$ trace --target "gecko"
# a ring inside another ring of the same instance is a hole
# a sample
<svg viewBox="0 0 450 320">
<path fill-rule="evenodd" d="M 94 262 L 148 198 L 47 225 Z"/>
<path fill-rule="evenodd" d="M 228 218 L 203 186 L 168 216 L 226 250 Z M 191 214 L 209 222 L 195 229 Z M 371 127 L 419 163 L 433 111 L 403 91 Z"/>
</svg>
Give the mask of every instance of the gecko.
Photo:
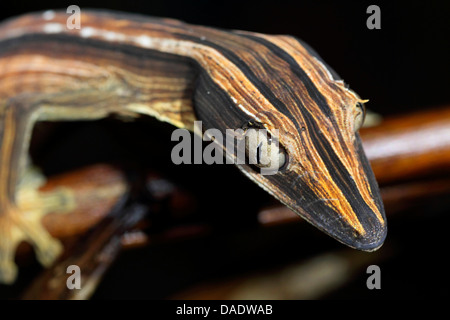
<svg viewBox="0 0 450 320">
<path fill-rule="evenodd" d="M 62 189 L 44 197 L 37 189 L 45 178 L 33 171 L 28 152 L 33 126 L 40 121 L 91 121 L 114 115 L 137 115 L 150 116 L 179 128 L 193 130 L 193 123 L 200 119 L 205 129 L 215 128 L 224 133 L 229 129 L 262 128 L 270 134 L 255 147 L 246 149 L 247 156 L 254 158 L 261 145 L 267 145 L 277 138 L 277 173 L 263 176 L 258 170 L 258 165 L 242 164 L 235 165 L 245 176 L 311 224 L 340 242 L 355 249 L 373 251 L 383 245 L 387 232 L 387 223 L 378 185 L 363 149 L 358 131 L 364 120 L 364 102 L 309 45 L 294 36 L 266 34 L 193 25 L 178 20 L 103 10 L 82 10 L 80 29 L 69 29 L 66 24 L 67 15 L 64 11 L 49 11 L 27 14 L 4 21 L 0 26 L 0 283 L 14 283 L 18 271 L 13 259 L 19 242 L 26 241 L 33 246 L 39 261 L 45 266 L 50 266 L 62 251 L 60 241 L 50 236 L 41 223 L 42 216 L 56 208 L 70 210 L 71 191 Z M 22 198 L 32 199 L 33 206 L 24 207 Z M 226 145 L 222 145 L 224 151 L 230 153 Z"/>
</svg>

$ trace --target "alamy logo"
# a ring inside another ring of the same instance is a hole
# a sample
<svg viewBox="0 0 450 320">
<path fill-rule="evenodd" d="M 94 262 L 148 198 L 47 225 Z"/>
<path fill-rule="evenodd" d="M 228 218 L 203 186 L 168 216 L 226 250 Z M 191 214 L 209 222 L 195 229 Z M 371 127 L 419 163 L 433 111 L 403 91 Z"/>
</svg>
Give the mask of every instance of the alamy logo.
<svg viewBox="0 0 450 320">
<path fill-rule="evenodd" d="M 67 14 L 71 14 L 71 16 L 69 16 L 67 20 L 66 25 L 69 30 L 76 29 L 81 29 L 81 10 L 79 6 L 75 5 L 71 5 L 67 8 L 66 12 Z"/>
<path fill-rule="evenodd" d="M 66 283 L 66 285 L 69 290 L 77 289 L 81 289 L 81 271 L 79 266 L 75 265 L 71 265 L 67 267 L 66 273 L 71 275 L 67 278 Z"/>
<path fill-rule="evenodd" d="M 375 265 L 368 266 L 366 273 L 371 274 L 368 278 L 366 282 L 367 288 L 371 290 L 376 289 L 381 289 L 381 271 L 379 266 Z"/>
<path fill-rule="evenodd" d="M 381 10 L 379 6 L 375 5 L 371 5 L 367 8 L 366 13 L 371 14 L 368 18 L 366 22 L 367 28 L 371 30 L 374 29 L 381 29 Z"/>
<path fill-rule="evenodd" d="M 226 129 L 225 138 L 220 130 L 216 129 L 208 129 L 203 132 L 201 121 L 195 121 L 194 126 L 194 139 L 191 138 L 191 133 L 185 129 L 177 129 L 172 133 L 171 140 L 180 142 L 172 148 L 171 157 L 173 164 L 223 164 L 225 159 L 225 164 L 244 164 L 251 165 L 258 169 L 262 175 L 272 175 L 278 172 L 286 163 L 286 158 L 284 148 L 279 145 L 279 140 L 278 130 L 273 130 L 269 132 L 265 129 L 250 125 L 242 129 Z M 203 148 L 203 141 L 211 142 Z"/>
</svg>

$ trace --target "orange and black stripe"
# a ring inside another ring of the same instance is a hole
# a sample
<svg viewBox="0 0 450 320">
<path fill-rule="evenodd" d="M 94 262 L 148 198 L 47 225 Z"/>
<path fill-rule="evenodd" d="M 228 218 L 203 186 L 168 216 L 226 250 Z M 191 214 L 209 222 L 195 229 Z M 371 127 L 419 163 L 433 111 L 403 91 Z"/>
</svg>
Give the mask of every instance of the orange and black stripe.
<svg viewBox="0 0 450 320">
<path fill-rule="evenodd" d="M 30 14 L 4 23 L 0 28 L 0 102 L 26 93 L 35 97 L 34 104 L 40 106 L 37 119 L 53 120 L 99 118 L 110 113 L 141 113 L 151 115 L 180 127 L 192 129 L 193 120 L 202 120 L 205 129 L 216 128 L 225 133 L 225 129 L 237 129 L 250 122 L 257 123 L 271 132 L 279 131 L 278 139 L 288 154 L 288 164 L 276 175 L 262 175 L 249 165 L 238 165 L 244 174 L 309 222 L 343 243 L 362 250 L 375 250 L 383 244 L 387 230 L 384 211 L 377 184 L 361 145 L 355 122 L 362 101 L 309 46 L 290 36 L 276 36 L 238 31 L 229 31 L 191 25 L 174 20 L 153 18 L 121 13 L 98 11 L 82 11 L 81 30 L 68 30 L 65 25 L 67 16 L 64 12 Z M 1 152 L 7 152 L 2 141 Z M 94 99 L 90 92 L 97 92 Z"/>
</svg>

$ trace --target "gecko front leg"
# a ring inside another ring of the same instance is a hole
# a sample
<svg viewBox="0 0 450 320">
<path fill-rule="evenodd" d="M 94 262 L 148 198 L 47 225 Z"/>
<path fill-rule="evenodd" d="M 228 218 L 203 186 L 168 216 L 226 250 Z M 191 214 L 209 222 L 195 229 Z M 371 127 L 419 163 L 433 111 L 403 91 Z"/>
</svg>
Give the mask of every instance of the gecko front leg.
<svg viewBox="0 0 450 320">
<path fill-rule="evenodd" d="M 13 283 L 17 275 L 17 267 L 14 262 L 15 251 L 20 242 L 25 241 L 31 243 L 36 251 L 37 259 L 45 266 L 50 265 L 62 251 L 62 246 L 59 241 L 51 237 L 41 224 L 41 218 L 45 214 L 69 203 L 69 198 L 62 193 L 58 192 L 44 196 L 41 196 L 37 190 L 44 181 L 37 173 L 26 169 L 26 157 L 32 128 L 35 109 L 32 103 L 13 99 L 0 106 L 0 283 L 8 284 Z"/>
</svg>

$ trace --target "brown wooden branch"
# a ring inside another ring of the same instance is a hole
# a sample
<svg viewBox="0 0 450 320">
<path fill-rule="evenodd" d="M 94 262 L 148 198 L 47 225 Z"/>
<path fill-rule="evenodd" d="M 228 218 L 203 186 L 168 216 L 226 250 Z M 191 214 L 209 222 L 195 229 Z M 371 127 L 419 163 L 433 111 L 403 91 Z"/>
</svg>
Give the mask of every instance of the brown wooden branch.
<svg viewBox="0 0 450 320">
<path fill-rule="evenodd" d="M 409 180 L 450 170 L 450 105 L 437 109 L 429 110 L 385 119 L 381 124 L 375 127 L 362 129 L 361 134 L 365 151 L 370 161 L 378 182 L 382 184 L 391 183 L 401 180 Z"/>
<path fill-rule="evenodd" d="M 120 207 L 115 209 L 96 226 L 85 235 L 79 238 L 73 245 L 66 249 L 62 257 L 50 268 L 46 270 L 34 280 L 32 284 L 26 291 L 23 299 L 88 299 L 95 290 L 104 273 L 115 259 L 121 248 L 121 239 L 124 233 L 135 225 L 142 219 L 149 208 L 145 205 L 138 204 L 134 204 L 129 207 L 125 208 Z M 68 267 L 74 265 L 79 267 L 81 272 L 81 285 L 80 289 L 70 289 L 67 285 L 67 280 L 69 276 L 66 271 Z"/>
</svg>

